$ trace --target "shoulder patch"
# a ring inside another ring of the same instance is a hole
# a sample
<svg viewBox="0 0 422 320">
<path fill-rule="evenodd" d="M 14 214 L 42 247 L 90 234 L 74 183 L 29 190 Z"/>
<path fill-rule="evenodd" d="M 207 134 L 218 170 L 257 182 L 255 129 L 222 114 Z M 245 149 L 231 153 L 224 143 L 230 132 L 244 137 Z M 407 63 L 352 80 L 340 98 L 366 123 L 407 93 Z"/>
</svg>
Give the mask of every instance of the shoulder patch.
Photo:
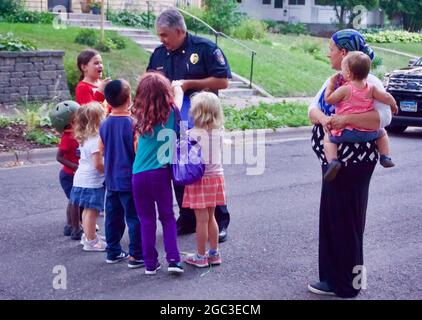
<svg viewBox="0 0 422 320">
<path fill-rule="evenodd" d="M 215 58 L 220 65 L 225 66 L 226 64 L 226 62 L 223 54 L 221 50 L 217 48 L 213 53 Z"/>
</svg>

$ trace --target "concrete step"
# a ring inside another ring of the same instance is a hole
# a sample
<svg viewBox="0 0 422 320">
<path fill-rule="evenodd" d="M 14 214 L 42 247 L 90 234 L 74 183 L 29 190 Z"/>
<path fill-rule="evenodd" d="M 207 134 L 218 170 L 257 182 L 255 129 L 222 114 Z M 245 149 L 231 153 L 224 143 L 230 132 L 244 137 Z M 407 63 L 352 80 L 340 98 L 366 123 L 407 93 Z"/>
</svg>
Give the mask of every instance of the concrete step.
<svg viewBox="0 0 422 320">
<path fill-rule="evenodd" d="M 100 21 L 94 20 L 67 20 L 66 22 L 67 24 L 72 26 L 89 27 L 100 27 L 101 24 Z M 112 25 L 110 21 L 105 21 L 104 24 L 104 26 L 111 27 Z"/>
<path fill-rule="evenodd" d="M 136 36 L 150 36 L 151 34 L 149 30 L 136 29 L 120 28 L 116 27 L 117 29 L 115 30 L 121 34 L 121 35 L 129 37 Z"/>
<path fill-rule="evenodd" d="M 229 81 L 229 87 L 230 89 L 237 88 L 248 88 L 248 84 L 243 83 L 245 82 L 239 81 L 231 81 L 233 80 Z"/>
<path fill-rule="evenodd" d="M 231 88 L 227 89 L 221 90 L 218 92 L 220 93 L 222 97 L 245 97 L 252 96 L 254 95 L 254 91 L 253 89 L 241 88 L 237 88 L 229 89 Z"/>
<path fill-rule="evenodd" d="M 78 13 L 68 13 L 68 19 L 73 20 L 96 20 L 100 21 L 101 19 L 101 15 L 90 14 Z M 106 16 L 105 17 L 106 19 Z"/>
<path fill-rule="evenodd" d="M 143 40 L 139 41 L 135 41 L 136 43 L 146 50 L 147 49 L 154 49 L 161 45 L 161 43 L 160 41 L 148 40 Z"/>
<path fill-rule="evenodd" d="M 136 35 L 138 34 L 128 35 L 124 34 L 120 32 L 120 34 L 124 35 L 125 36 L 130 37 L 133 41 L 137 42 L 138 41 L 145 41 L 143 40 L 150 41 L 155 41 L 160 42 L 159 38 L 157 36 L 149 34 L 142 34 Z"/>
</svg>

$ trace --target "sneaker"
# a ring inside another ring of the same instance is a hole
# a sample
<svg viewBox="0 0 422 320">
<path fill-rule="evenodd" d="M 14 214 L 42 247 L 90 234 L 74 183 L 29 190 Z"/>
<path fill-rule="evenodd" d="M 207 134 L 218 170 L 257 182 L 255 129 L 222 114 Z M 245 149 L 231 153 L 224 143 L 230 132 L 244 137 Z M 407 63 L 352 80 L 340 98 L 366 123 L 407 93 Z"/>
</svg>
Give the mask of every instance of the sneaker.
<svg viewBox="0 0 422 320">
<path fill-rule="evenodd" d="M 65 225 L 65 226 L 63 230 L 63 235 L 66 236 L 71 236 L 72 230 L 72 229 L 71 225 Z"/>
<path fill-rule="evenodd" d="M 121 253 L 113 258 L 108 258 L 106 259 L 106 263 L 110 264 L 114 264 L 126 259 L 129 258 L 129 254 L 123 251 L 121 251 Z"/>
<path fill-rule="evenodd" d="M 177 274 L 185 272 L 184 271 L 183 267 L 181 263 L 182 262 L 170 262 L 168 266 L 168 272 L 171 273 Z"/>
<path fill-rule="evenodd" d="M 86 240 L 87 242 L 86 237 L 84 233 L 81 234 L 80 243 L 82 245 L 84 245 L 86 242 Z M 97 238 L 103 241 L 107 241 L 106 240 L 105 236 L 97 234 Z M 83 232 L 83 230 L 81 231 Z"/>
<path fill-rule="evenodd" d="M 106 251 L 106 246 L 107 246 L 106 242 L 102 240 L 97 237 L 96 239 L 92 240 L 86 240 L 84 245 L 83 248 L 84 251 L 93 251 L 102 252 Z"/>
<path fill-rule="evenodd" d="M 97 223 L 96 225 L 96 231 L 97 233 L 100 229 Z"/>
<path fill-rule="evenodd" d="M 322 295 L 333 296 L 335 295 L 334 290 L 329 286 L 327 282 L 316 282 L 318 283 L 308 285 L 308 290 L 313 293 L 316 294 Z"/>
<path fill-rule="evenodd" d="M 211 265 L 220 265 L 222 262 L 221 256 L 219 252 L 215 253 L 217 254 L 212 255 L 208 254 L 208 263 Z"/>
<path fill-rule="evenodd" d="M 132 269 L 141 268 L 145 266 L 144 260 L 142 259 L 140 259 L 138 260 L 132 257 L 131 256 L 128 262 L 128 267 Z"/>
<path fill-rule="evenodd" d="M 342 166 L 340 161 L 336 160 L 332 160 L 328 165 L 328 168 L 326 172 L 323 177 L 324 181 L 330 181 L 334 180 Z"/>
<path fill-rule="evenodd" d="M 160 263 L 157 263 L 156 267 L 154 267 L 156 268 L 152 270 L 148 270 L 146 267 L 145 272 L 145 274 L 150 275 L 154 275 L 158 272 L 157 271 L 161 269 L 161 267 Z"/>
<path fill-rule="evenodd" d="M 194 254 L 192 255 L 187 257 L 184 261 L 185 263 L 201 268 L 208 267 L 209 265 L 208 260 L 206 256 L 199 256 L 198 254 Z"/>
<path fill-rule="evenodd" d="M 81 240 L 83 234 L 83 230 L 79 228 L 77 229 L 72 229 L 72 232 L 70 236 L 72 240 Z"/>
<path fill-rule="evenodd" d="M 385 168 L 390 168 L 395 166 L 395 165 L 391 158 L 385 155 L 381 155 L 380 158 L 380 164 Z"/>
<path fill-rule="evenodd" d="M 99 214 L 100 217 L 104 217 L 105 216 L 105 212 L 104 211 L 100 211 Z"/>
</svg>

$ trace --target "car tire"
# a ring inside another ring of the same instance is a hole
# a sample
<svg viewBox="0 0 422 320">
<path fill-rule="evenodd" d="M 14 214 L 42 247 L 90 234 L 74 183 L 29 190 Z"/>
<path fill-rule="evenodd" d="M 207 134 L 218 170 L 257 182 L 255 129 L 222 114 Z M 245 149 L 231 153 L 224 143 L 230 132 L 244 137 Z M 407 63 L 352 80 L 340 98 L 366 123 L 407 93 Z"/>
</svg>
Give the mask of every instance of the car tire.
<svg viewBox="0 0 422 320">
<path fill-rule="evenodd" d="M 390 133 L 403 133 L 407 128 L 407 126 L 389 126 L 385 128 L 387 129 L 386 130 Z"/>
</svg>

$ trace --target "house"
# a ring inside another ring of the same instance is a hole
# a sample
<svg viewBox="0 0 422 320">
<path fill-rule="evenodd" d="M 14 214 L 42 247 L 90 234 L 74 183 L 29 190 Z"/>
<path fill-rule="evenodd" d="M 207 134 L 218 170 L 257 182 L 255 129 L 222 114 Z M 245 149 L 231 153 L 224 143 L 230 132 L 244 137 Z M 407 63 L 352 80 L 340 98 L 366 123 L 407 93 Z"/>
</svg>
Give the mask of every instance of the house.
<svg viewBox="0 0 422 320">
<path fill-rule="evenodd" d="M 239 4 L 238 10 L 256 19 L 262 20 L 266 19 L 271 20 L 295 23 L 316 24 L 331 25 L 337 23 L 337 19 L 335 9 L 331 6 L 318 5 L 319 0 L 236 0 Z M 376 11 L 368 12 L 367 21 L 368 26 L 377 26 L 383 24 L 383 13 L 379 10 L 374 10 Z"/>
<path fill-rule="evenodd" d="M 143 0 L 103 0 L 105 8 L 109 8 L 114 11 L 119 11 L 128 10 L 134 12 L 140 12 L 147 11 L 148 6 L 155 12 L 159 12 L 168 7 L 175 6 L 195 6 L 200 7 L 203 1 L 199 0 L 149 0 L 151 1 Z M 54 7 L 61 6 L 65 7 L 67 12 L 81 13 L 81 3 L 86 2 L 100 2 L 100 0 L 24 0 L 27 9 L 33 11 L 52 11 Z"/>
</svg>

